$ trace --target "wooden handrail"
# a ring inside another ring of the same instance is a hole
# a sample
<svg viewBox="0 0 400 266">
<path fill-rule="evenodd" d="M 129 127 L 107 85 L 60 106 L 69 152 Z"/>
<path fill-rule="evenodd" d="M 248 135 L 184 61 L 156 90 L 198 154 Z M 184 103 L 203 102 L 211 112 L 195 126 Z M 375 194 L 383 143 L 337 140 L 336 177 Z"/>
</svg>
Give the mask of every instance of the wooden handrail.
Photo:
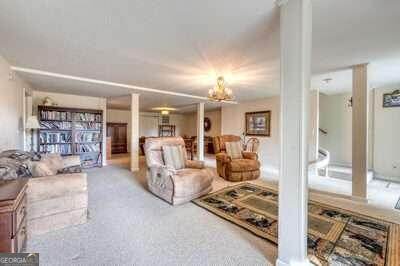
<svg viewBox="0 0 400 266">
<path fill-rule="evenodd" d="M 328 132 L 320 128 L 319 127 L 319 131 L 324 134 L 327 135 L 328 133 Z"/>
</svg>

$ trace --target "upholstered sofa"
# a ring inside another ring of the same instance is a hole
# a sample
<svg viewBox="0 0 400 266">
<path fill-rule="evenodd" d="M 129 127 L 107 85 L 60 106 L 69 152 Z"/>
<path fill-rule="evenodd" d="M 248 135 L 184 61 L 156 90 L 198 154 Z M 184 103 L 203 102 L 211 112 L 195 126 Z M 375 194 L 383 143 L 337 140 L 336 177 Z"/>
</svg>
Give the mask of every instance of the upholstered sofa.
<svg viewBox="0 0 400 266">
<path fill-rule="evenodd" d="M 174 169 L 165 165 L 163 157 L 163 146 L 168 145 L 178 145 L 182 146 L 184 152 L 187 157 L 184 140 L 180 137 L 165 137 L 161 138 L 147 138 L 145 144 L 145 151 L 147 167 L 147 177 L 148 187 L 151 192 L 173 205 L 181 204 L 209 193 L 212 189 L 212 170 L 204 168 L 204 163 L 200 161 L 186 160 L 185 168 L 177 170 Z"/>
<path fill-rule="evenodd" d="M 27 231 L 28 237 L 45 233 L 67 227 L 84 223 L 87 221 L 88 205 L 87 178 L 86 173 L 82 173 L 80 169 L 80 160 L 79 156 L 74 156 L 62 157 L 58 154 L 41 155 L 15 150 L 0 153 L 0 177 L 5 181 L 20 178 L 29 178 L 27 190 Z"/>
<path fill-rule="evenodd" d="M 239 136 L 231 135 L 223 135 L 214 137 L 213 142 L 216 155 L 217 173 L 223 178 L 229 181 L 236 182 L 257 179 L 260 175 L 260 164 L 257 153 L 246 151 L 241 151 L 242 158 L 238 159 L 233 159 L 227 154 L 225 142 L 240 142 L 241 140 Z"/>
</svg>

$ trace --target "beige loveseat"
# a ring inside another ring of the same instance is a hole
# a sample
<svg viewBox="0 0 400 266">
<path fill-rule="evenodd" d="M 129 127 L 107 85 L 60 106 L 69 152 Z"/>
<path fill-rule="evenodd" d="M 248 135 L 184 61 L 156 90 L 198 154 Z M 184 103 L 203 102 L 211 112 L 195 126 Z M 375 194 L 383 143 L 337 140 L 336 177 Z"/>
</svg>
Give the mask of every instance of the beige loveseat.
<svg viewBox="0 0 400 266">
<path fill-rule="evenodd" d="M 50 176 L 34 177 L 29 179 L 27 191 L 27 226 L 28 236 L 37 235 L 67 227 L 84 223 L 87 221 L 88 203 L 87 180 L 86 173 L 72 173 L 70 174 L 55 174 Z M 60 171 L 58 168 L 64 169 L 80 163 L 79 156 L 62 158 L 56 155 L 49 160 L 45 160 L 45 164 L 50 167 L 54 174 Z"/>
<path fill-rule="evenodd" d="M 212 189 L 212 171 L 204 167 L 204 163 L 199 161 L 187 160 L 186 163 L 186 168 L 178 170 L 168 168 L 164 163 L 162 149 L 162 145 L 181 145 L 185 153 L 186 152 L 184 140 L 180 137 L 166 137 L 162 138 L 147 138 L 145 142 L 145 152 L 147 165 L 148 169 L 147 174 L 147 178 L 149 190 L 159 197 L 172 204 L 172 205 L 181 204 L 209 193 Z"/>
</svg>

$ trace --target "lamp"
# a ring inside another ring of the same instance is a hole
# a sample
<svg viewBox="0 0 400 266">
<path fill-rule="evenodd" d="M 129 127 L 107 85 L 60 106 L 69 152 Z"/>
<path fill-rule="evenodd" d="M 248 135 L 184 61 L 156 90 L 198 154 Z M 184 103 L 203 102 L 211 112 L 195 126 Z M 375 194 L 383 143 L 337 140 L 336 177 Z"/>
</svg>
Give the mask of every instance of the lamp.
<svg viewBox="0 0 400 266">
<path fill-rule="evenodd" d="M 25 128 L 27 129 L 31 129 L 31 152 L 34 152 L 33 146 L 34 146 L 33 140 L 34 138 L 34 130 L 40 128 L 40 125 L 37 116 L 29 116 L 26 122 L 26 124 Z"/>
<path fill-rule="evenodd" d="M 221 76 L 220 75 L 217 79 L 217 84 L 214 88 L 209 90 L 208 95 L 208 97 L 210 100 L 222 102 L 220 101 L 228 101 L 233 100 L 232 90 L 227 88 L 225 88 L 224 84 L 225 82 L 223 77 Z"/>
</svg>

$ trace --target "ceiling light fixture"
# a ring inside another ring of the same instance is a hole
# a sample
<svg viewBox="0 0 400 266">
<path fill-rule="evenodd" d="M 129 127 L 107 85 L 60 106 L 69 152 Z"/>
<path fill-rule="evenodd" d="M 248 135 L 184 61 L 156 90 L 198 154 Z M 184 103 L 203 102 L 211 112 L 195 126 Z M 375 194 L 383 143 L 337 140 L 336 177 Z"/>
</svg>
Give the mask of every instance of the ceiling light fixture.
<svg viewBox="0 0 400 266">
<path fill-rule="evenodd" d="M 175 111 L 179 109 L 176 108 L 168 107 L 153 107 L 155 108 L 151 108 L 153 109 L 151 110 L 160 111 L 161 115 L 163 116 L 167 116 L 169 115 L 171 111 Z"/>
<path fill-rule="evenodd" d="M 219 101 L 217 102 L 226 101 L 232 101 L 233 99 L 232 89 L 225 88 L 224 84 L 225 82 L 223 77 L 221 76 L 220 75 L 217 79 L 217 84 L 214 88 L 209 90 L 208 94 L 208 98 L 213 101 Z"/>
<path fill-rule="evenodd" d="M 161 110 L 161 115 L 169 115 L 169 110 Z"/>
</svg>

